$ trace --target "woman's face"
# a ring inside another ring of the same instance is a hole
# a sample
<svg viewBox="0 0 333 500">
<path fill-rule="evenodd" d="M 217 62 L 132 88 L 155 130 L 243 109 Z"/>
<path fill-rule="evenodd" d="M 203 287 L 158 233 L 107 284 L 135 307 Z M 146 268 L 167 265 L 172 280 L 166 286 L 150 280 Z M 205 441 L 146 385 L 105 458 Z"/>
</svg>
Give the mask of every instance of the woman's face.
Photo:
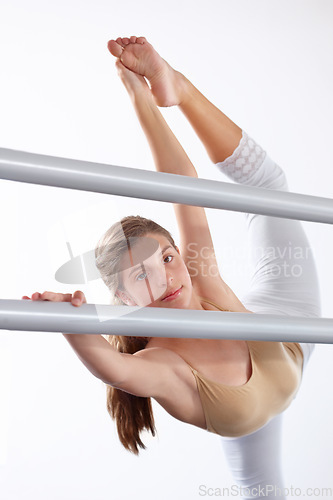
<svg viewBox="0 0 333 500">
<path fill-rule="evenodd" d="M 125 292 L 117 290 L 116 294 L 128 305 L 139 306 L 185 308 L 190 303 L 192 292 L 192 282 L 186 266 L 179 252 L 178 247 L 174 248 L 166 237 L 159 234 L 147 233 L 143 239 L 143 243 L 148 238 L 153 238 L 154 248 L 158 248 L 152 255 L 142 261 L 139 257 L 143 245 L 140 245 L 140 241 L 133 246 L 123 257 L 120 263 L 124 270 L 120 272 L 121 281 Z M 177 290 L 181 287 L 181 292 L 177 294 L 169 300 L 162 299 L 172 291 Z M 130 262 L 135 264 L 131 267 L 125 264 Z"/>
</svg>

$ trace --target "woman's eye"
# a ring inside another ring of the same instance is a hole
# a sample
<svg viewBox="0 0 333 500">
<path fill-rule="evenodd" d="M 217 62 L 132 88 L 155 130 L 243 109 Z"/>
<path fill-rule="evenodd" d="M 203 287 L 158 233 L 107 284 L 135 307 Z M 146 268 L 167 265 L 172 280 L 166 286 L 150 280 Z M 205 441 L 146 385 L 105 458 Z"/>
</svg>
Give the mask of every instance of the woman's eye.
<svg viewBox="0 0 333 500">
<path fill-rule="evenodd" d="M 139 273 L 141 274 L 137 275 L 135 279 L 137 280 L 135 281 L 143 281 L 142 279 L 138 279 L 142 276 L 147 276 L 147 273 Z M 164 259 L 164 262 L 168 257 L 172 257 L 172 255 L 167 255 Z"/>
</svg>

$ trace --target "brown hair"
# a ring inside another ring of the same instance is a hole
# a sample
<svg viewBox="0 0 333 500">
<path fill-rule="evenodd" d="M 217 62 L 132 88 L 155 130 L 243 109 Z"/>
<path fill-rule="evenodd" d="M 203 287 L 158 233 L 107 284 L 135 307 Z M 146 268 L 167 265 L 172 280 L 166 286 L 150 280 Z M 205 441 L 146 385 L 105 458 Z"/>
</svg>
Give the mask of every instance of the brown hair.
<svg viewBox="0 0 333 500">
<path fill-rule="evenodd" d="M 119 266 L 122 256 L 128 249 L 127 238 L 143 237 L 148 233 L 157 233 L 166 237 L 174 248 L 176 247 L 173 237 L 168 231 L 154 221 L 138 216 L 127 216 L 112 225 L 100 239 L 95 249 L 96 265 L 104 282 L 111 293 L 110 304 L 115 305 L 127 305 L 116 294 L 117 288 L 122 290 L 122 285 L 119 279 Z M 140 438 L 140 432 L 145 429 L 155 435 L 156 430 L 150 397 L 139 397 L 111 386 L 107 384 L 107 409 L 110 415 L 116 422 L 118 435 L 121 442 L 127 450 L 137 455 L 139 454 L 138 446 L 146 450 L 146 447 Z M 142 337 L 106 335 L 108 342 L 119 352 L 132 354 L 145 348 L 150 338 Z"/>
</svg>

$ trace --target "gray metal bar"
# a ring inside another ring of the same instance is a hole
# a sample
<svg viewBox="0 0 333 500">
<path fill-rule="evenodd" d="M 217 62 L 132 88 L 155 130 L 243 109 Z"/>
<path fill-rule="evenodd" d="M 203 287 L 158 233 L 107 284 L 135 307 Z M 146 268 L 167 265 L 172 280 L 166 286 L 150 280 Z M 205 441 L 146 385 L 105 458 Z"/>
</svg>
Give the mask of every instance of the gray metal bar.
<svg viewBox="0 0 333 500">
<path fill-rule="evenodd" d="M 83 304 L 78 308 L 69 303 L 45 301 L 17 300 L 10 300 L 0 299 L 0 329 L 24 331 L 32 331 L 95 334 L 105 334 L 159 337 L 207 338 L 215 339 L 222 338 L 231 339 L 323 343 L 329 344 L 333 342 L 333 318 L 310 318 L 264 314 L 239 313 L 214 311 L 206 311 L 158 308 L 103 305 L 97 304 Z"/>
<path fill-rule="evenodd" d="M 314 222 L 333 223 L 333 199 L 255 187 L 173 174 L 157 172 L 44 155 L 8 149 L 0 148 L 0 178 L 8 180 L 102 193 L 134 198 L 138 198 L 243 212 Z"/>
</svg>

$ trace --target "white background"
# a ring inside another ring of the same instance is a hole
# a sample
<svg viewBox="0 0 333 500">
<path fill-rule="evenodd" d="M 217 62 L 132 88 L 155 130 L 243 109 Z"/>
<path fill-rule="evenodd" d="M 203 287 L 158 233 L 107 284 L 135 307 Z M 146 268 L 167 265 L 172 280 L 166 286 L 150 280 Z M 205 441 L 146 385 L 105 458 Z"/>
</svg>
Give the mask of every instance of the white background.
<svg viewBox="0 0 333 500">
<path fill-rule="evenodd" d="M 0 10 L 0 147 L 155 171 L 148 146 L 106 46 L 109 39 L 121 36 L 145 36 L 168 62 L 187 76 L 211 101 L 254 138 L 285 171 L 291 191 L 332 198 L 332 114 L 333 110 L 332 29 L 333 4 L 328 0 L 233 0 L 156 2 L 149 0 L 118 2 L 110 0 L 78 1 L 2 0 Z M 0 500 L 95 500 L 140 498 L 189 500 L 200 498 L 199 485 L 218 488 L 234 485 L 217 436 L 176 420 L 153 401 L 158 437 L 142 436 L 148 448 L 137 457 L 124 450 L 105 406 L 105 386 L 84 367 L 60 333 L 20 332 L 0 332 Z M 66 241 L 70 242 L 74 256 L 93 248 L 102 234 L 119 218 L 131 214 L 152 218 L 169 230 L 178 243 L 179 235 L 171 204 L 0 180 L 1 299 L 19 299 L 36 291 L 85 292 L 88 302 L 109 303 L 108 291 L 102 281 L 71 287 L 56 282 L 54 273 L 69 257 Z M 318 344 L 306 371 L 300 391 L 284 415 L 283 470 L 286 488 L 331 487 L 332 439 L 332 345 Z M 252 272 L 246 264 L 246 232 L 242 214 L 206 208 L 222 276 L 239 297 L 247 291 Z M 330 225 L 303 222 L 315 254 L 320 281 L 324 317 L 332 317 L 332 230 Z M 172 108 L 161 110 L 199 172 L 198 177 L 228 181 L 209 160 L 201 144 L 179 110 Z"/>
</svg>

